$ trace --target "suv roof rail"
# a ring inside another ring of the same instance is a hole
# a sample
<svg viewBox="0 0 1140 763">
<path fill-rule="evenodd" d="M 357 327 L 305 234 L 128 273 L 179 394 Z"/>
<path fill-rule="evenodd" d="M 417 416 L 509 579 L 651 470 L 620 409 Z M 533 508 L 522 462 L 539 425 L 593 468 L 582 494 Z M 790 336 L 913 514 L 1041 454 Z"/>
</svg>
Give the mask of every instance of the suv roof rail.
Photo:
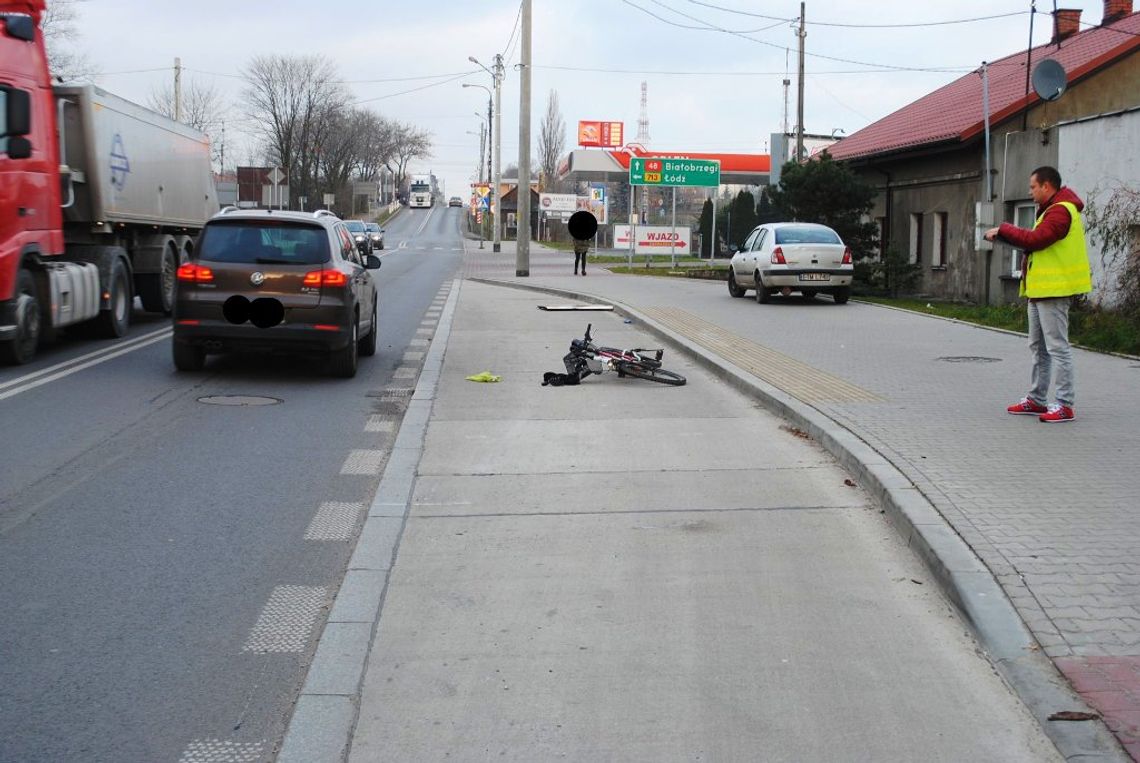
<svg viewBox="0 0 1140 763">
<path fill-rule="evenodd" d="M 222 207 L 217 214 L 221 215 L 236 211 L 240 211 L 239 208 L 233 205 L 227 205 Z"/>
<path fill-rule="evenodd" d="M 313 217 L 318 218 L 324 216 L 328 216 L 332 217 L 337 218 L 337 215 L 331 211 L 326 209 L 318 209 L 313 212 Z"/>
</svg>

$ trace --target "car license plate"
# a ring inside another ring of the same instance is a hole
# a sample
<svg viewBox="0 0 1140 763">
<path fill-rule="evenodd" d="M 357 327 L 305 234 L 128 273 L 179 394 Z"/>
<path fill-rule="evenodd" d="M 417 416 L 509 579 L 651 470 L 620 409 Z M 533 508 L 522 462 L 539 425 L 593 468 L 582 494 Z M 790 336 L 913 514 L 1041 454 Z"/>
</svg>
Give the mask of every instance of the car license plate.
<svg viewBox="0 0 1140 763">
<path fill-rule="evenodd" d="M 799 281 L 830 281 L 830 275 L 826 273 L 803 273 L 799 275 Z"/>
</svg>

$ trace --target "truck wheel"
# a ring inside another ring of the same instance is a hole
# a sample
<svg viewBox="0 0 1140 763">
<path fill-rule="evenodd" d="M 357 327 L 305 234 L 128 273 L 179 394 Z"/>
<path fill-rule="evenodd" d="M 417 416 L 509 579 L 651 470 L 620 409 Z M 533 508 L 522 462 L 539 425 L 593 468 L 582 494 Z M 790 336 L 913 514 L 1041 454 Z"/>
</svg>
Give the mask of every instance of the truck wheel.
<svg viewBox="0 0 1140 763">
<path fill-rule="evenodd" d="M 150 312 L 161 313 L 168 316 L 172 314 L 177 271 L 179 264 L 178 255 L 168 247 L 163 254 L 160 273 L 136 275 L 139 295 L 144 309 Z"/>
<path fill-rule="evenodd" d="M 205 348 L 188 344 L 175 340 L 172 344 L 174 364 L 177 370 L 185 372 L 193 372 L 202 370 L 204 366 L 206 357 Z"/>
<path fill-rule="evenodd" d="M 0 361 L 9 364 L 23 364 L 29 362 L 35 355 L 39 342 L 41 330 L 41 317 L 34 279 L 29 271 L 22 269 L 18 273 L 14 313 L 16 324 L 16 335 L 12 340 L 0 343 Z"/>
<path fill-rule="evenodd" d="M 110 292 L 110 309 L 102 310 L 92 322 L 97 335 L 104 338 L 118 338 L 124 336 L 130 325 L 132 295 L 126 268 L 121 259 L 115 258 L 112 264 L 108 288 Z"/>
</svg>

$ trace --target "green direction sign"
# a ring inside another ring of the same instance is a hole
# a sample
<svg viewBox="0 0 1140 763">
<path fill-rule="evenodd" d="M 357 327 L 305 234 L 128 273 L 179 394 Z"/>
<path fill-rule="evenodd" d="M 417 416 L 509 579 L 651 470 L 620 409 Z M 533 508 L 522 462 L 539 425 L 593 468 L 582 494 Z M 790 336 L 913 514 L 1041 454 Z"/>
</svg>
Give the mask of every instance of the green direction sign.
<svg viewBox="0 0 1140 763">
<path fill-rule="evenodd" d="M 630 185 L 718 187 L 720 184 L 720 162 L 716 160 L 653 157 L 635 158 L 630 161 Z"/>
</svg>

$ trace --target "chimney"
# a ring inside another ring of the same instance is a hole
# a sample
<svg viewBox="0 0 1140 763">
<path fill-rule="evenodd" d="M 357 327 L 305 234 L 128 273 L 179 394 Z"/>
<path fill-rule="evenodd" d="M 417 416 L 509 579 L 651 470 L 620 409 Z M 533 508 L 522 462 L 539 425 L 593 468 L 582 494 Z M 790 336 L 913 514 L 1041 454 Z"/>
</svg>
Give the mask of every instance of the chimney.
<svg viewBox="0 0 1140 763">
<path fill-rule="evenodd" d="M 1057 9 L 1054 14 L 1054 34 L 1051 43 L 1058 43 L 1079 32 L 1080 24 L 1081 9 Z"/>
<path fill-rule="evenodd" d="M 1109 24 L 1132 13 L 1132 0 L 1104 0 L 1104 11 L 1101 25 Z"/>
</svg>

